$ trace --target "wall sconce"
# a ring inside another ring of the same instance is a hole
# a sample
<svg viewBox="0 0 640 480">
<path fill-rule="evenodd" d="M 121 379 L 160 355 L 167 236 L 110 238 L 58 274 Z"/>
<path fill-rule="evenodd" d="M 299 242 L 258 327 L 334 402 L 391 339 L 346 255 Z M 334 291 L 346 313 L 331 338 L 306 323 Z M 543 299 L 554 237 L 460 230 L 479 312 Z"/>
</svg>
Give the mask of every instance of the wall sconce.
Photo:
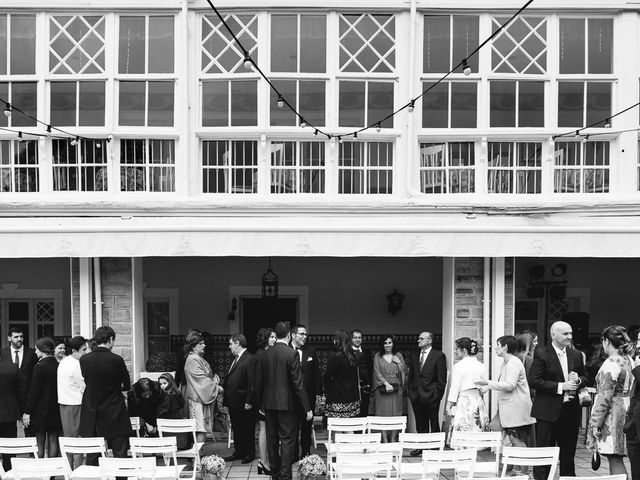
<svg viewBox="0 0 640 480">
<path fill-rule="evenodd" d="M 234 321 L 236 317 L 235 313 L 237 310 L 238 306 L 238 302 L 236 297 L 233 297 L 231 301 L 231 310 L 228 315 L 228 320 L 230 321 Z"/>
<path fill-rule="evenodd" d="M 398 311 L 402 310 L 402 305 L 405 298 L 405 295 L 402 294 L 395 289 L 391 293 L 386 295 L 388 303 L 388 310 L 391 314 L 395 316 Z"/>
</svg>

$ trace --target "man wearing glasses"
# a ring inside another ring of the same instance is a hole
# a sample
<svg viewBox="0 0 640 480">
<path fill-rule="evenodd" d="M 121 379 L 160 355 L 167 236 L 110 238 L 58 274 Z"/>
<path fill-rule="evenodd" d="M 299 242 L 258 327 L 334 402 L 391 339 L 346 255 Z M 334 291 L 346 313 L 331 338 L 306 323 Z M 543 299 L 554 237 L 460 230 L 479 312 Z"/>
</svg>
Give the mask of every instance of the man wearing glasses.
<svg viewBox="0 0 640 480">
<path fill-rule="evenodd" d="M 312 411 L 315 411 L 316 397 L 321 395 L 322 391 L 322 385 L 318 362 L 315 350 L 313 347 L 306 345 L 308 334 L 305 326 L 301 324 L 296 324 L 292 330 L 291 345 L 298 354 L 300 361 L 303 384 Z M 306 420 L 306 412 L 300 412 L 300 421 L 299 425 L 300 435 L 300 446 L 301 454 L 299 458 L 303 458 L 310 454 L 312 432 L 313 418 Z M 295 451 L 295 456 L 298 457 L 299 450 L 298 445 L 298 439 L 296 434 Z"/>
</svg>

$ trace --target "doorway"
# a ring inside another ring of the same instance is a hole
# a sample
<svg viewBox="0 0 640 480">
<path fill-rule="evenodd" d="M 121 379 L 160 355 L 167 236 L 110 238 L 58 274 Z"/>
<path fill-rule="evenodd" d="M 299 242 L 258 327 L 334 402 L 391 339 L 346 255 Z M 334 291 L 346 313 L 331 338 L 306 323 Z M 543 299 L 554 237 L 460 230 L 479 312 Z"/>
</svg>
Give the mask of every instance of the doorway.
<svg viewBox="0 0 640 480">
<path fill-rule="evenodd" d="M 281 298 L 259 298 L 246 297 L 241 299 L 242 333 L 246 336 L 249 350 L 254 353 L 256 349 L 256 336 L 258 331 L 262 328 L 266 327 L 273 328 L 277 322 L 282 321 L 287 322 L 292 326 L 298 323 L 299 302 L 297 297 Z"/>
</svg>

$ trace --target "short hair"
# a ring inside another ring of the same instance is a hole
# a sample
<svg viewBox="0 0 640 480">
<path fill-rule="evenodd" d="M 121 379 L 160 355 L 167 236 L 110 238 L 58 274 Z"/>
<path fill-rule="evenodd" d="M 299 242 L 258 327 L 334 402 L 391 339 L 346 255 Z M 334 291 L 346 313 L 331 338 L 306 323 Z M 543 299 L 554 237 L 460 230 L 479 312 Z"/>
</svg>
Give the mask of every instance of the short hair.
<svg viewBox="0 0 640 480">
<path fill-rule="evenodd" d="M 97 345 L 95 338 L 91 337 L 93 338 L 88 339 L 87 342 L 88 348 L 89 350 L 93 350 Z"/>
<path fill-rule="evenodd" d="M 11 326 L 9 330 L 9 336 L 11 336 L 15 333 L 20 333 L 24 335 L 24 331 L 23 327 L 19 326 Z"/>
<path fill-rule="evenodd" d="M 233 333 L 235 334 L 231 335 L 230 339 L 233 343 L 237 343 L 243 348 L 247 348 L 248 343 L 246 338 L 244 334 L 240 333 Z"/>
<path fill-rule="evenodd" d="M 396 339 L 394 335 L 390 334 L 380 335 L 379 346 L 378 344 L 379 350 L 379 352 L 382 356 L 385 352 L 385 350 L 384 345 L 387 339 L 391 339 L 392 343 L 392 349 L 391 353 L 394 354 L 397 352 Z"/>
<path fill-rule="evenodd" d="M 112 337 L 115 341 L 116 336 L 115 331 L 109 326 L 100 326 L 95 332 L 94 337 L 97 345 L 105 344 L 109 342 Z"/>
<path fill-rule="evenodd" d="M 269 328 L 261 328 L 258 332 L 256 338 L 256 344 L 258 348 L 266 348 L 268 345 L 269 339 L 272 333 L 276 333 L 273 329 Z"/>
<path fill-rule="evenodd" d="M 197 331 L 192 331 L 186 334 L 184 347 L 185 355 L 192 351 L 194 347 L 202 341 L 204 337 Z"/>
<path fill-rule="evenodd" d="M 274 329 L 276 334 L 277 339 L 285 339 L 290 332 L 290 328 L 288 322 L 277 322 Z"/>
<path fill-rule="evenodd" d="M 352 337 L 354 335 L 352 334 L 358 333 L 362 336 L 363 336 L 363 332 L 359 329 L 355 328 L 357 329 L 352 329 L 351 332 Z"/>
<path fill-rule="evenodd" d="M 71 352 L 75 351 L 79 351 L 82 347 L 84 345 L 88 342 L 87 341 L 83 336 L 73 336 L 68 342 L 68 347 L 71 351 Z"/>
<path fill-rule="evenodd" d="M 499 343 L 502 347 L 507 349 L 507 353 L 511 354 L 515 354 L 517 349 L 517 341 L 515 337 L 511 335 L 505 335 L 507 336 L 502 336 L 497 339 L 497 343 Z"/>
<path fill-rule="evenodd" d="M 306 326 L 300 323 L 297 323 L 292 329 L 292 333 L 298 333 L 298 330 L 302 328 L 306 330 Z"/>
<path fill-rule="evenodd" d="M 467 354 L 472 356 L 477 355 L 478 351 L 479 351 L 477 341 L 473 340 L 468 337 L 461 337 L 455 341 L 456 347 L 467 352 Z"/>
</svg>

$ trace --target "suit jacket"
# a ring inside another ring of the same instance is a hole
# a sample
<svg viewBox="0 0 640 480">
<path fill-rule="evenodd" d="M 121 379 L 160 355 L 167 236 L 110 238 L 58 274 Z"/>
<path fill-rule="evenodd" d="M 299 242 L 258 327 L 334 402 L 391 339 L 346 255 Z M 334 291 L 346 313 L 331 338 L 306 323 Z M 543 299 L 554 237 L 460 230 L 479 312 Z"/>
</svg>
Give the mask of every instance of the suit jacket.
<svg viewBox="0 0 640 480">
<path fill-rule="evenodd" d="M 263 354 L 259 364 L 257 379 L 257 392 L 259 404 L 264 410 L 295 411 L 302 410 L 306 412 L 311 410 L 307 395 L 303 386 L 299 356 L 290 346 L 278 341 L 274 346 L 270 348 Z"/>
<path fill-rule="evenodd" d="M 496 393 L 500 425 L 504 428 L 518 427 L 535 423 L 535 419 L 531 417 L 531 401 L 530 392 L 527 380 L 525 367 L 521 360 L 514 356 L 509 362 L 503 363 L 500 373 L 498 381 L 489 381 L 489 388 L 497 391 Z"/>
<path fill-rule="evenodd" d="M 626 436 L 627 444 L 639 445 L 640 439 L 640 388 L 639 384 L 640 380 L 640 366 L 635 366 L 632 371 L 635 381 L 626 416 L 625 424 L 623 429 Z"/>
<path fill-rule="evenodd" d="M 373 364 L 372 363 L 372 356 L 370 351 L 363 349 L 361 351 L 353 349 L 358 360 L 358 368 L 360 381 L 360 385 L 361 389 L 365 387 L 370 387 L 370 381 L 372 377 Z"/>
<path fill-rule="evenodd" d="M 83 394 L 80 422 L 80 436 L 102 436 L 109 439 L 130 435 L 132 430 L 128 412 L 122 392 L 130 390 L 130 376 L 123 359 L 104 347 L 97 347 L 80 358 L 81 371 L 86 383 L 86 388 Z"/>
<path fill-rule="evenodd" d="M 302 351 L 301 370 L 303 384 L 311 409 L 314 410 L 316 401 L 316 395 L 322 395 L 322 380 L 320 372 L 319 365 L 315 350 L 313 347 L 304 345 L 301 350 Z"/>
<path fill-rule="evenodd" d="M 564 394 L 557 394 L 558 384 L 565 381 L 558 355 L 551 343 L 545 347 L 536 349 L 532 365 L 529 374 L 529 385 L 536 390 L 532 408 L 531 415 L 540 420 L 553 422 L 560 418 L 563 406 Z M 580 378 L 580 388 L 587 385 L 587 377 L 582 354 L 578 350 L 567 348 L 566 353 L 569 372 L 573 371 L 577 373 Z M 580 412 L 578 397 L 576 394 L 570 402 Z"/>
<path fill-rule="evenodd" d="M 23 359 L 19 369 L 17 380 L 17 396 L 18 404 L 22 413 L 26 404 L 27 398 L 31 384 L 33 368 L 38 363 L 38 359 L 34 349 L 24 346 Z M 11 348 L 10 346 L 3 349 L 0 353 L 0 359 L 6 359 L 13 362 Z"/>
<path fill-rule="evenodd" d="M 17 398 L 17 388 L 18 368 L 13 362 L 6 359 L 0 359 L 0 423 L 13 422 L 20 418 L 20 410 Z"/>
<path fill-rule="evenodd" d="M 31 422 L 34 426 L 43 427 L 50 429 L 61 429 L 61 424 L 60 411 L 58 406 L 57 385 L 57 376 L 58 362 L 55 357 L 51 356 L 41 359 L 37 365 L 33 368 L 32 383 L 25 407 L 25 413 L 29 413 Z"/>
<path fill-rule="evenodd" d="M 409 396 L 412 401 L 418 400 L 422 403 L 439 402 L 443 398 L 446 387 L 447 379 L 446 357 L 443 353 L 432 348 L 428 355 L 422 368 L 420 366 L 420 351 L 412 354 L 408 383 L 409 387 Z"/>
<path fill-rule="evenodd" d="M 224 379 L 223 386 L 224 390 L 223 401 L 223 405 L 232 408 L 239 408 L 244 409 L 245 402 L 250 404 L 251 384 L 250 380 L 253 375 L 251 369 L 253 365 L 252 359 L 253 355 L 246 349 L 231 368 Z"/>
</svg>

